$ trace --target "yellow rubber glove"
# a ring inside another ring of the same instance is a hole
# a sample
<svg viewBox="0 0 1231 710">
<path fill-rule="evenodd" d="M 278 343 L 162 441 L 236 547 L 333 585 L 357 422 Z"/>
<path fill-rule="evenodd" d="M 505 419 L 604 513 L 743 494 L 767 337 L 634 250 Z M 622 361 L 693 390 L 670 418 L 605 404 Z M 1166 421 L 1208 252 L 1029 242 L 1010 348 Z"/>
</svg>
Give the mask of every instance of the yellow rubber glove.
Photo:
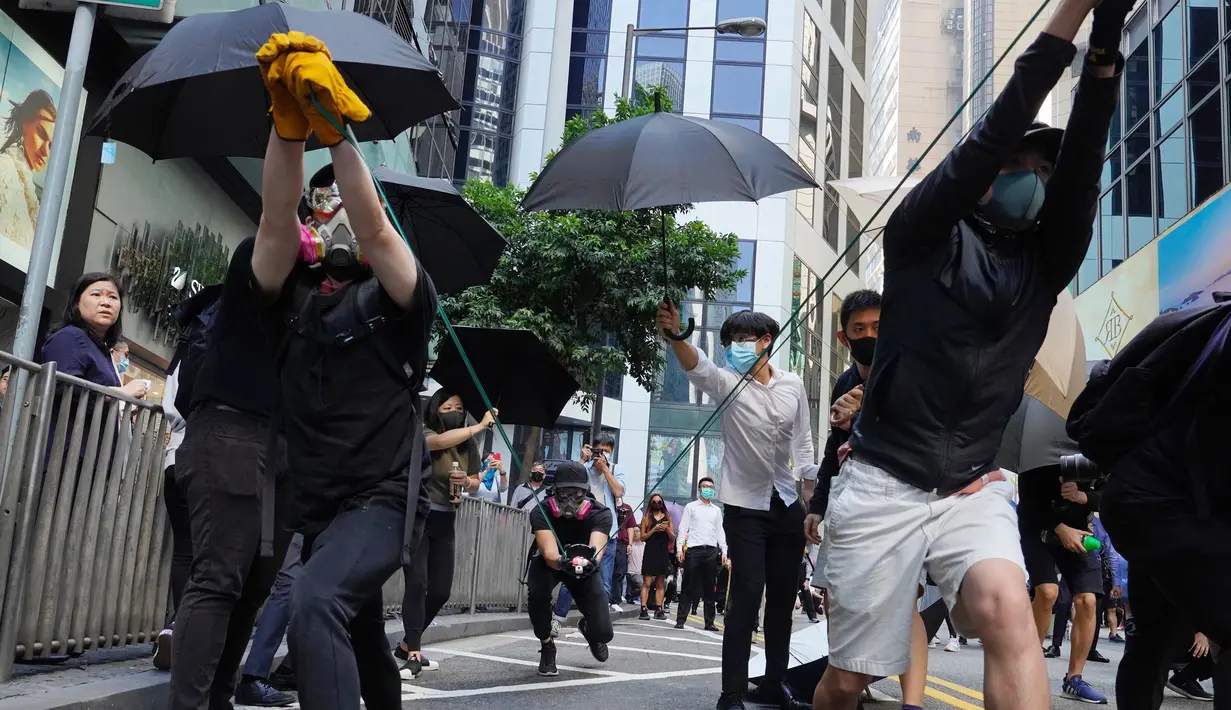
<svg viewBox="0 0 1231 710">
<path fill-rule="evenodd" d="M 273 119 L 275 130 L 281 139 L 293 141 L 305 141 L 311 133 L 309 121 L 295 97 L 287 88 L 282 79 L 286 56 L 293 51 L 321 51 L 325 46 L 318 40 L 301 32 L 274 33 L 255 55 L 265 84 L 271 98 L 270 113 Z"/>
<path fill-rule="evenodd" d="M 283 82 L 297 100 L 313 131 L 321 142 L 328 147 L 343 142 L 345 136 L 334 124 L 344 126 L 347 121 L 360 122 L 367 120 L 371 112 L 359 97 L 351 90 L 332 61 L 327 49 L 322 44 L 319 51 L 297 50 L 286 55 L 283 71 Z M 318 109 L 316 102 L 323 108 Z"/>
</svg>

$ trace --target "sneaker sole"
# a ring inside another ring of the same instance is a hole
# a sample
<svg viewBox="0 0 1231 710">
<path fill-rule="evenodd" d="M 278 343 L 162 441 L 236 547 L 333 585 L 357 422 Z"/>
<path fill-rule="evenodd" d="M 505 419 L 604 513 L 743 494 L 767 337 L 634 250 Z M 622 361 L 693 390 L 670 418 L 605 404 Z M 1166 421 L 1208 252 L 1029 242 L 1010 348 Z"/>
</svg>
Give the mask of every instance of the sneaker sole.
<svg viewBox="0 0 1231 710">
<path fill-rule="evenodd" d="M 399 675 L 402 680 L 408 681 L 412 681 L 417 679 L 420 674 L 415 674 L 409 671 L 399 671 Z"/>
<path fill-rule="evenodd" d="M 1105 705 L 1109 703 L 1106 699 L 1100 700 L 1096 700 L 1083 698 L 1076 694 L 1066 690 L 1063 693 L 1064 696 L 1070 699 L 1089 704 Z"/>
<path fill-rule="evenodd" d="M 538 675 L 542 677 L 557 677 L 559 674 L 558 670 L 548 671 L 539 670 Z"/>
<path fill-rule="evenodd" d="M 1205 702 L 1211 702 L 1215 699 L 1212 697 L 1205 697 L 1197 696 L 1168 681 L 1167 681 L 1165 685 L 1171 691 L 1187 699 Z"/>
</svg>

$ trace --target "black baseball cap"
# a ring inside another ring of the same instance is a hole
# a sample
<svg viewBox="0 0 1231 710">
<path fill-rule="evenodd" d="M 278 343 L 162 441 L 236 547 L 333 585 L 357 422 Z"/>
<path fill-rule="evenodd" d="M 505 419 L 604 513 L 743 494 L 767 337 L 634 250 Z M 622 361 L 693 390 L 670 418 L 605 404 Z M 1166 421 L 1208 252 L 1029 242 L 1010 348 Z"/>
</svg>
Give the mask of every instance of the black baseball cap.
<svg viewBox="0 0 1231 710">
<path fill-rule="evenodd" d="M 1040 121 L 1034 121 L 1023 137 L 1021 144 L 1022 149 L 1030 148 L 1039 150 L 1045 158 L 1054 163 L 1057 159 L 1064 133 L 1063 129 L 1052 127 Z"/>
<path fill-rule="evenodd" d="M 560 464 L 555 471 L 553 485 L 557 488 L 578 488 L 589 491 L 589 475 L 585 468 L 578 462 L 568 461 Z"/>
</svg>

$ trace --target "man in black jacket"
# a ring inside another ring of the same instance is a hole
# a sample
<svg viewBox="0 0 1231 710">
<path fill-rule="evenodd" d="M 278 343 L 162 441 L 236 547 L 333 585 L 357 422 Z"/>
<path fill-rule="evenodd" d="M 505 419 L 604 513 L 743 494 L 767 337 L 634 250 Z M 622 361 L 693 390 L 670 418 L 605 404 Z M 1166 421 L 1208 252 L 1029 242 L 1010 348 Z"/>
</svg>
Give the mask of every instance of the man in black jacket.
<svg viewBox="0 0 1231 710">
<path fill-rule="evenodd" d="M 852 452 L 833 484 L 826 523 L 831 651 L 828 668 L 813 698 L 816 709 L 852 710 L 872 677 L 899 675 L 910 667 L 909 638 L 918 586 L 925 573 L 938 583 L 959 633 L 984 639 L 987 707 L 1033 710 L 1051 706 L 1046 671 L 1031 617 L 1010 482 L 992 465 L 1005 425 L 1019 404 L 1026 375 L 1043 340 L 1057 295 L 1073 279 L 1091 240 L 1104 147 L 1117 96 L 1120 57 L 1117 48 L 1131 0 L 1061 0 L 1043 32 L 1017 60 L 1014 75 L 970 136 L 909 194 L 891 216 L 883 233 L 886 272 L 882 332 L 851 442 Z M 1091 42 L 1066 132 L 1032 123 L 1047 96 L 1074 59 L 1073 37 L 1093 9 Z"/>
</svg>

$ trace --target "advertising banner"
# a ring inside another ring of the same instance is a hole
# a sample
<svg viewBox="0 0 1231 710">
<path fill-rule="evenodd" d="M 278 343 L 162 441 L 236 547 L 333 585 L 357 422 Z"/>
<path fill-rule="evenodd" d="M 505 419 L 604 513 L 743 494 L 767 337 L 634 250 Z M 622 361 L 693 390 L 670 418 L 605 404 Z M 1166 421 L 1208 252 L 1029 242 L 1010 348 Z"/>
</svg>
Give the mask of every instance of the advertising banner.
<svg viewBox="0 0 1231 710">
<path fill-rule="evenodd" d="M 1174 226 L 1158 240 L 1158 270 L 1159 312 L 1168 312 L 1194 306 L 1212 304 L 1214 291 L 1231 291 L 1231 191 L 1225 190 L 1199 209 Z"/>
<path fill-rule="evenodd" d="M 1110 359 L 1138 332 L 1159 313 L 1159 243 L 1154 240 L 1076 298 L 1075 302 L 1078 319 L 1081 324 L 1085 340 L 1086 356 L 1088 360 Z"/>
</svg>

